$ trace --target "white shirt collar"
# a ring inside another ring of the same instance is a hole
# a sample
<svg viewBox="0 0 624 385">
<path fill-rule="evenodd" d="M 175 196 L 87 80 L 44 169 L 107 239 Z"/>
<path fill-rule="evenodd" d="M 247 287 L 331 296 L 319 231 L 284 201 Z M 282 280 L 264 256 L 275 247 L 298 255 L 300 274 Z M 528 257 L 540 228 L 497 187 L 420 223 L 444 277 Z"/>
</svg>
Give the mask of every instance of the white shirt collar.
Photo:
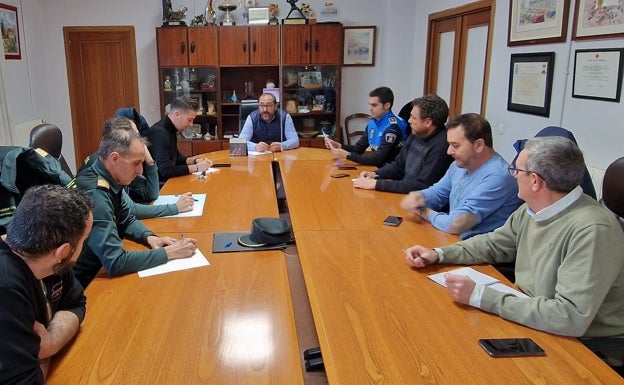
<svg viewBox="0 0 624 385">
<path fill-rule="evenodd" d="M 547 220 L 562 212 L 579 199 L 583 193 L 582 187 L 578 186 L 571 191 L 563 197 L 554 203 L 548 206 L 541 210 L 536 213 L 527 206 L 527 213 L 532 216 L 534 220 L 538 222 Z"/>
</svg>

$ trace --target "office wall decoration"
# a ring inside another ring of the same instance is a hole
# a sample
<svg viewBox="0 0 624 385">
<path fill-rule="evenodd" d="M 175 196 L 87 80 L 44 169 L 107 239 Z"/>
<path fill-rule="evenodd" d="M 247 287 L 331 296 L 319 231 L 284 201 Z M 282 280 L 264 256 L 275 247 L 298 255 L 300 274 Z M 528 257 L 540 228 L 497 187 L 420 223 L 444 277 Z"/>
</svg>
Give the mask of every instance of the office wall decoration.
<svg viewBox="0 0 624 385">
<path fill-rule="evenodd" d="M 614 48 L 612 49 L 593 49 L 575 50 L 575 56 L 572 97 L 616 102 L 620 101 L 622 81 L 622 71 L 624 63 L 624 48 Z"/>
<path fill-rule="evenodd" d="M 507 110 L 549 117 L 551 99 L 555 53 L 551 52 L 537 53 L 512 54 L 510 62 L 510 71 L 508 97 Z"/>
<path fill-rule="evenodd" d="M 2 36 L 5 59 L 21 59 L 21 54 L 19 34 L 18 12 L 16 7 L 9 5 L 0 3 L 0 28 Z"/>
<path fill-rule="evenodd" d="M 582 40 L 602 38 L 609 38 L 624 37 L 624 2 L 621 0 L 576 0 L 575 5 L 573 33 L 572 40 Z"/>
<path fill-rule="evenodd" d="M 510 3 L 509 15 L 508 46 L 539 44 L 562 42 L 566 41 L 569 10 L 569 1 L 564 0 L 531 1 L 513 0 Z"/>
<path fill-rule="evenodd" d="M 375 62 L 375 52 L 376 26 L 360 26 L 356 27 L 344 27 L 344 41 L 343 66 L 374 66 Z"/>
</svg>

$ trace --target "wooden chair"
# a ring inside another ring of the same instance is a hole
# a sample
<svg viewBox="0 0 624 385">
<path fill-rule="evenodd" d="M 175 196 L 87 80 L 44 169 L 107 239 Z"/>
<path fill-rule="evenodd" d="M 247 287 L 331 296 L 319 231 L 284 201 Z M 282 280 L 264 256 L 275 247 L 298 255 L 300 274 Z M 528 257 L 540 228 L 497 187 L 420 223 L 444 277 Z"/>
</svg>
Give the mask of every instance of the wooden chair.
<svg viewBox="0 0 624 385">
<path fill-rule="evenodd" d="M 371 118 L 370 114 L 364 113 L 357 113 L 349 115 L 345 119 L 345 123 L 346 144 L 351 145 L 355 144 L 361 135 L 365 134 L 366 125 Z"/>
</svg>

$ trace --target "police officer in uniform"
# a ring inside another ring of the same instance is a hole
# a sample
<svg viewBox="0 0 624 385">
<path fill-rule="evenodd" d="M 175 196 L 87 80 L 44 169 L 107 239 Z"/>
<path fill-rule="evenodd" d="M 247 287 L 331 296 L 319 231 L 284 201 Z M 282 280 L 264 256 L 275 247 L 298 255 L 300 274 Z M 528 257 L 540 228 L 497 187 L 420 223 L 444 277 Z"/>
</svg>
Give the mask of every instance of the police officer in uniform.
<svg viewBox="0 0 624 385">
<path fill-rule="evenodd" d="M 398 154 L 407 137 L 407 122 L 396 115 L 391 110 L 394 100 L 393 91 L 387 87 L 379 87 L 369 92 L 369 111 L 372 117 L 366 128 L 366 135 L 362 135 L 355 145 L 343 145 L 326 137 L 326 147 L 331 150 L 335 159 L 347 159 L 362 164 L 380 167 L 387 163 L 392 162 Z M 365 151 L 370 147 L 372 151 L 369 155 Z"/>
<path fill-rule="evenodd" d="M 95 205 L 93 228 L 83 247 L 74 269 L 76 277 L 85 288 L 103 267 L 110 276 L 124 275 L 165 263 L 171 259 L 190 257 L 197 249 L 197 240 L 190 238 L 178 240 L 168 237 L 158 237 L 136 218 L 123 196 L 123 188 L 132 182 L 136 176 L 142 173 L 145 156 L 145 140 L 137 132 L 113 127 L 102 139 L 98 153 L 99 157 L 92 165 L 81 170 L 68 187 L 80 188 L 89 194 Z M 148 245 L 151 250 L 141 251 L 128 251 L 123 248 L 123 237 Z M 119 119 L 111 123 L 120 122 L 127 119 Z"/>
</svg>

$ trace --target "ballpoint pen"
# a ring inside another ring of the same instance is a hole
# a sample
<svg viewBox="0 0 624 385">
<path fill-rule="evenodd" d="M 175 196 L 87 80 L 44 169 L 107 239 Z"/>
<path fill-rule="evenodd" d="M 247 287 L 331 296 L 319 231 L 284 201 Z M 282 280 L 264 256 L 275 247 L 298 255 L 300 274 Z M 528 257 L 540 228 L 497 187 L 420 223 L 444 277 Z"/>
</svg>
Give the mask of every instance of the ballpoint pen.
<svg viewBox="0 0 624 385">
<path fill-rule="evenodd" d="M 197 202 L 200 200 L 193 198 L 194 201 Z M 177 197 L 178 197 L 182 196 L 179 194 L 174 195 Z"/>
</svg>

